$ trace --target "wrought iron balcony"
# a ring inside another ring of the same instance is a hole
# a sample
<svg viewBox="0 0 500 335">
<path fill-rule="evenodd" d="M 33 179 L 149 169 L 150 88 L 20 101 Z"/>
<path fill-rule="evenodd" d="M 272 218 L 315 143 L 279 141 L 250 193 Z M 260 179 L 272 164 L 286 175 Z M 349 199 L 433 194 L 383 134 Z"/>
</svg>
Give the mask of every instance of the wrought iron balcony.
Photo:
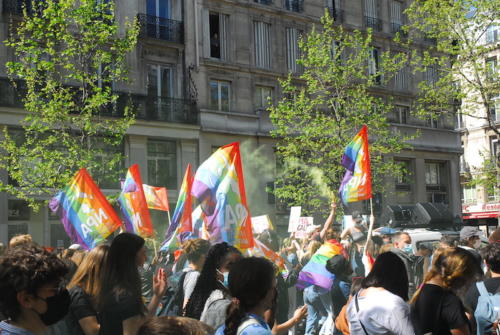
<svg viewBox="0 0 500 335">
<path fill-rule="evenodd" d="M 271 5 L 273 2 L 273 0 L 254 0 L 255 3 L 257 3 L 265 5 Z"/>
<path fill-rule="evenodd" d="M 153 38 L 181 44 L 184 42 L 184 31 L 183 22 L 175 20 L 144 14 L 138 14 L 138 19 L 140 26 L 140 36 Z"/>
<path fill-rule="evenodd" d="M 373 17 L 365 16 L 365 21 L 366 27 L 370 27 L 371 28 L 375 31 L 382 31 L 382 22 L 380 19 Z"/>
<path fill-rule="evenodd" d="M 395 34 L 398 33 L 399 33 L 401 37 L 407 37 L 407 33 L 403 30 L 403 25 L 400 23 L 391 22 L 391 32 Z"/>
<path fill-rule="evenodd" d="M 301 12 L 303 11 L 303 7 L 304 1 L 302 0 L 284 0 L 285 2 L 285 8 L 290 11 L 297 12 Z"/>
<path fill-rule="evenodd" d="M 330 8 L 330 14 L 332 18 L 333 18 L 335 23 L 340 23 L 344 22 L 344 10 L 336 8 Z"/>
<path fill-rule="evenodd" d="M 196 102 L 193 100 L 174 98 L 154 97 L 145 95 L 129 94 L 122 93 L 118 100 L 118 105 L 116 109 L 117 113 L 122 113 L 127 102 L 131 102 L 135 112 L 136 119 L 151 121 L 169 122 L 176 123 L 191 124 L 195 125 L 199 123 Z M 120 116 L 118 115 L 107 114 L 110 116 Z"/>
</svg>

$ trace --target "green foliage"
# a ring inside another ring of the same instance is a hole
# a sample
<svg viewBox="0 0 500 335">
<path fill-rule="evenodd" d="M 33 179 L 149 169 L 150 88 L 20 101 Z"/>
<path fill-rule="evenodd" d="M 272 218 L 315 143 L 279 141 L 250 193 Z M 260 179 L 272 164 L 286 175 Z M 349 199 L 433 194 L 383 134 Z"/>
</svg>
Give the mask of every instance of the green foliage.
<svg viewBox="0 0 500 335">
<path fill-rule="evenodd" d="M 415 105 L 415 112 L 420 115 L 425 115 L 430 112 L 436 115 L 453 112 L 462 107 L 460 113 L 475 118 L 484 120 L 491 130 L 500 135 L 493 118 L 488 112 L 492 106 L 492 98 L 500 94 L 500 84 L 498 71 L 491 71 L 486 60 L 491 52 L 499 48 L 499 42 L 489 43 L 487 39 L 487 31 L 490 26 L 499 25 L 500 11 L 500 0 L 456 0 L 452 1 L 432 0 L 414 0 L 405 13 L 411 23 L 405 28 L 409 35 L 408 39 L 399 41 L 408 47 L 425 44 L 426 48 L 418 47 L 412 48 L 411 64 L 415 74 L 423 74 L 428 69 L 433 67 L 439 69 L 437 81 L 433 82 L 422 81 L 419 85 L 420 93 Z"/>
<path fill-rule="evenodd" d="M 26 93 L 23 100 L 26 114 L 20 125 L 22 130 L 4 129 L 4 138 L 0 145 L 5 154 L 0 161 L 0 167 L 9 173 L 10 183 L 0 183 L 0 189 L 27 201 L 35 208 L 39 205 L 34 199 L 51 194 L 65 185 L 79 168 L 85 167 L 101 182 L 116 180 L 118 171 L 122 164 L 122 143 L 124 135 L 134 118 L 130 107 L 117 109 L 118 96 L 111 87 L 116 83 L 129 81 L 125 56 L 135 48 L 138 32 L 138 24 L 134 21 L 128 21 L 121 25 L 116 21 L 114 1 L 78 0 L 46 0 L 32 2 L 36 9 L 30 14 L 25 9 L 23 18 L 20 22 L 12 21 L 10 38 L 4 43 L 14 50 L 15 60 L 7 63 L 8 74 L 18 90 Z M 111 115 L 120 117 L 111 119 Z"/>
<path fill-rule="evenodd" d="M 486 190 L 488 194 L 495 194 L 498 190 L 500 186 L 500 168 L 499 163 L 497 159 L 491 157 L 491 155 L 481 153 L 482 161 L 481 166 L 471 171 L 471 177 L 465 184 L 466 187 L 472 187 L 481 186 Z"/>
<path fill-rule="evenodd" d="M 398 165 L 387 157 L 409 147 L 407 143 L 408 137 L 398 132 L 396 128 L 390 126 L 387 117 L 393 110 L 391 98 L 378 96 L 374 93 L 377 86 L 384 86 L 406 62 L 406 54 L 401 52 L 381 52 L 378 72 L 369 74 L 368 68 L 372 39 L 370 30 L 366 34 L 359 31 L 347 32 L 340 26 L 334 25 L 333 20 L 326 13 L 322 20 L 321 32 L 314 28 L 299 44 L 303 57 L 299 62 L 305 70 L 295 78 L 291 75 L 280 83 L 285 97 L 275 106 L 270 108 L 272 121 L 275 127 L 272 135 L 278 139 L 277 150 L 278 161 L 281 165 L 277 180 L 276 195 L 290 205 L 302 205 L 306 213 L 314 213 L 324 208 L 325 201 L 321 198 L 330 197 L 337 192 L 346 169 L 340 165 L 341 158 L 347 145 L 365 123 L 368 127 L 374 192 L 384 192 L 384 177 L 402 172 Z"/>
</svg>

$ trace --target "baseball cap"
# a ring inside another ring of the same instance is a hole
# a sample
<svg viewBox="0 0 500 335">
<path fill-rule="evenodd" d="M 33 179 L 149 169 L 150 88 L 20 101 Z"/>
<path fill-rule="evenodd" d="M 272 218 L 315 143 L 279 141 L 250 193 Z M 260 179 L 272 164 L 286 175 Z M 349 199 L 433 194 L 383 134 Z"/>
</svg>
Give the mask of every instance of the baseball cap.
<svg viewBox="0 0 500 335">
<path fill-rule="evenodd" d="M 465 226 L 461 229 L 460 234 L 460 239 L 463 240 L 467 240 L 472 237 L 476 236 L 480 237 L 483 233 L 482 232 L 478 227 L 470 226 Z"/>
</svg>

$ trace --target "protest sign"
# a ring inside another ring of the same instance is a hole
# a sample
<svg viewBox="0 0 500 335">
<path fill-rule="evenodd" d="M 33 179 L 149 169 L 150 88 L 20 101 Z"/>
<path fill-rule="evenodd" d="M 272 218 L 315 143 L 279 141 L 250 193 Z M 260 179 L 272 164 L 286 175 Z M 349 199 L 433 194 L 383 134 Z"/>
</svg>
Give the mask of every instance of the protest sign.
<svg viewBox="0 0 500 335">
<path fill-rule="evenodd" d="M 298 224 L 296 228 L 295 235 L 296 238 L 303 238 L 307 236 L 308 232 L 308 228 L 313 226 L 313 217 L 300 217 L 299 220 Z"/>
<path fill-rule="evenodd" d="M 252 217 L 252 229 L 254 234 L 259 234 L 268 229 L 273 229 L 273 227 L 270 219 L 268 215 L 261 215 L 263 216 Z"/>
<path fill-rule="evenodd" d="M 295 232 L 298 225 L 301 214 L 301 206 L 293 206 L 292 208 L 291 206 L 289 221 L 288 232 Z"/>
</svg>

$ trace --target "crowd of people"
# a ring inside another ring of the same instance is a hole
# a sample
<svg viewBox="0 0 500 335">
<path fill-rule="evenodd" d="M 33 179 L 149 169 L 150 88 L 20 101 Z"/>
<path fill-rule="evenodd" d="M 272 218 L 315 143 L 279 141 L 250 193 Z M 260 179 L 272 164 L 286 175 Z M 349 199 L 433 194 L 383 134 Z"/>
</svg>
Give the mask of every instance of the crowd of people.
<svg viewBox="0 0 500 335">
<path fill-rule="evenodd" d="M 286 263 L 285 271 L 267 259 L 253 255 L 246 250 L 239 250 L 225 242 L 213 244 L 201 239 L 189 239 L 174 253 L 151 254 L 142 237 L 125 232 L 116 235 L 111 241 L 86 252 L 76 244 L 65 250 L 50 250 L 37 245 L 28 234 L 13 237 L 0 257 L 0 335 L 6 335 L 99 335 L 158 335 L 162 334 L 197 335 L 259 335 L 280 334 L 309 335 L 442 334 L 465 335 L 499 334 L 498 321 L 500 314 L 500 229 L 490 236 L 488 244 L 480 243 L 480 231 L 475 227 L 463 227 L 458 242 L 451 236 L 443 236 L 438 246 L 423 243 L 414 248 L 409 234 L 385 228 L 378 229 L 375 235 L 368 237 L 368 226 L 359 213 L 353 213 L 353 225 L 343 230 L 335 223 L 336 205 L 332 203 L 330 215 L 322 227 L 312 227 L 304 238 L 296 238 L 294 233 L 281 241 L 273 230 L 267 230 L 255 237 L 259 242 L 283 257 Z M 334 276 L 330 289 L 314 285 L 300 289 L 296 287 L 300 272 L 324 243 L 341 244 L 341 252 L 327 260 L 325 268 Z M 365 261 L 367 253 L 375 261 L 369 264 Z"/>
</svg>

